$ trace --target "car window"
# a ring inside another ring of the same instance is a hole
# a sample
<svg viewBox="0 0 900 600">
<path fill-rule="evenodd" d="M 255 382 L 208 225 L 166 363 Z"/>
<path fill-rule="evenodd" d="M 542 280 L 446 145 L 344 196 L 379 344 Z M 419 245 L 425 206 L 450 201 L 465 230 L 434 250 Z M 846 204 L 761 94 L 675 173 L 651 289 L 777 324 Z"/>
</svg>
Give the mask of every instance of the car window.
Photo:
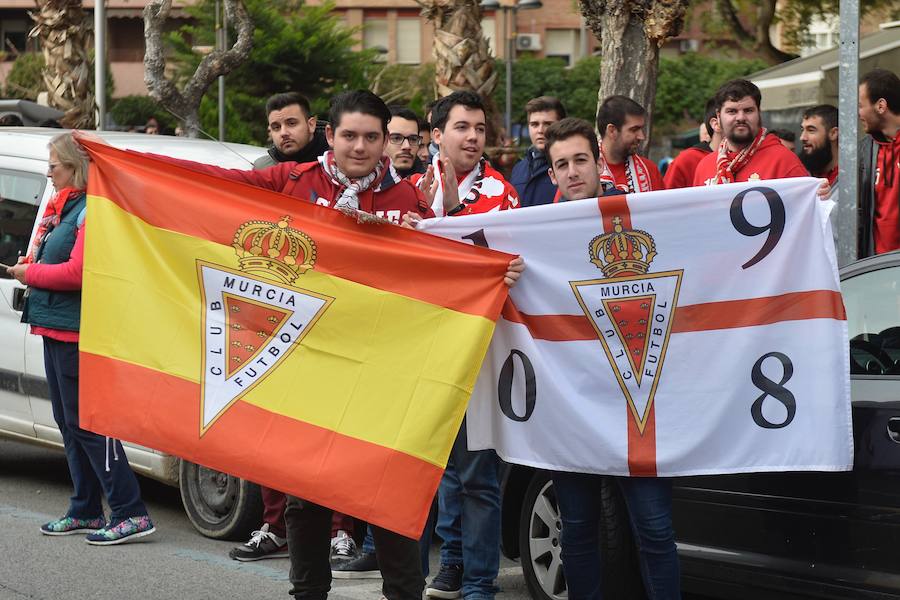
<svg viewBox="0 0 900 600">
<path fill-rule="evenodd" d="M 842 282 L 842 290 L 847 313 L 850 342 L 851 374 L 883 376 L 900 375 L 900 267 L 889 267 L 858 275 Z"/>
<path fill-rule="evenodd" d="M 37 212 L 47 181 L 46 177 L 31 173 L 0 169 L 0 263 L 14 264 L 19 256 L 25 254 Z M 0 277 L 9 278 L 4 269 L 0 269 Z"/>
</svg>

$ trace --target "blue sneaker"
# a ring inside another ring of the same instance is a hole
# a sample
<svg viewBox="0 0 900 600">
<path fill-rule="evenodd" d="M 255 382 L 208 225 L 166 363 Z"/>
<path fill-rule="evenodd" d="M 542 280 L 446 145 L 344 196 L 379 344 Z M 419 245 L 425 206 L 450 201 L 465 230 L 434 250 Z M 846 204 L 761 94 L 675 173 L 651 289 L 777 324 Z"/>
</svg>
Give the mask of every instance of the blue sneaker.
<svg viewBox="0 0 900 600">
<path fill-rule="evenodd" d="M 42 534 L 50 536 L 62 536 L 88 532 L 93 532 L 104 527 L 105 521 L 102 517 L 91 519 L 81 519 L 70 517 L 64 517 L 44 524 L 39 528 Z"/>
<path fill-rule="evenodd" d="M 114 525 L 110 524 L 90 534 L 86 538 L 86 543 L 94 545 L 114 545 L 129 542 L 151 534 L 155 531 L 155 527 L 147 514 L 142 516 L 132 517 L 123 520 Z"/>
</svg>

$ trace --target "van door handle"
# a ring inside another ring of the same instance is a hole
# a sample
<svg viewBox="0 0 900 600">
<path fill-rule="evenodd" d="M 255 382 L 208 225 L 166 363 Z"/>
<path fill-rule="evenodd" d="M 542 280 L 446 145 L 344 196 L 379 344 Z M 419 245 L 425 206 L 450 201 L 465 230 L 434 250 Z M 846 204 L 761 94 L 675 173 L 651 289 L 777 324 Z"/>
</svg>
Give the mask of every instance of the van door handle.
<svg viewBox="0 0 900 600">
<path fill-rule="evenodd" d="M 900 417 L 891 417 L 888 421 L 887 428 L 887 432 L 889 437 L 896 443 L 900 443 Z"/>
</svg>

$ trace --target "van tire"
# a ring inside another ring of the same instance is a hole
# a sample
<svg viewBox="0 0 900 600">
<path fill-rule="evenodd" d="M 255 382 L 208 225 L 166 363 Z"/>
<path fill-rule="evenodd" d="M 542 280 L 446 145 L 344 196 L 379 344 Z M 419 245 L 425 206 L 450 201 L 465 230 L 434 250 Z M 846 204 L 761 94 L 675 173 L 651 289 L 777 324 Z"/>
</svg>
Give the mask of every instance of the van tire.
<svg viewBox="0 0 900 600">
<path fill-rule="evenodd" d="M 262 522 L 263 505 L 260 490 L 258 485 L 236 477 L 186 461 L 181 460 L 179 470 L 179 480 L 181 499 L 188 517 L 194 527 L 204 536 L 215 539 L 232 540 L 246 540 L 252 530 L 258 529 Z"/>
</svg>

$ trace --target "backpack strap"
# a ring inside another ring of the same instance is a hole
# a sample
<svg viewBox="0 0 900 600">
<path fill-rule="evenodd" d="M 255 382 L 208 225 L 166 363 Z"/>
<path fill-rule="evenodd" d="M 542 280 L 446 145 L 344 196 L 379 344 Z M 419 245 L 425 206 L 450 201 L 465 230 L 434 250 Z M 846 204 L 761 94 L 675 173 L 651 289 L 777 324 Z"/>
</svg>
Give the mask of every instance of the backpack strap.
<svg viewBox="0 0 900 600">
<path fill-rule="evenodd" d="M 288 179 L 280 193 L 288 195 L 293 195 L 293 192 L 302 174 L 311 170 L 318 166 L 318 162 L 310 162 L 306 163 L 295 163 L 288 176 Z"/>
</svg>

